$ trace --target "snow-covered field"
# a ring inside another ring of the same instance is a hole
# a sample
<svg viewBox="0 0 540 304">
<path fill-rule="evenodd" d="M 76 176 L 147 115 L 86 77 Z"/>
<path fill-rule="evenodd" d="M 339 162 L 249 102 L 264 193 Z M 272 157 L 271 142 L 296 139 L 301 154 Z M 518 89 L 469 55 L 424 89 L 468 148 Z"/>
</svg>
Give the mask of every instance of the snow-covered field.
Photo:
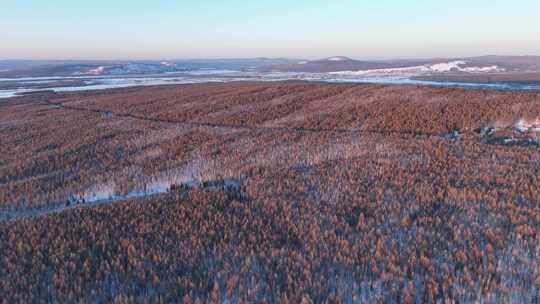
<svg viewBox="0 0 540 304">
<path fill-rule="evenodd" d="M 94 69 L 91 69 L 86 71 L 78 72 L 74 73 L 74 75 L 101 75 L 103 74 L 105 70 L 105 66 L 101 66 Z"/>
<path fill-rule="evenodd" d="M 326 59 L 329 61 L 344 61 L 349 60 L 348 58 L 339 56 L 335 56 L 337 57 L 332 57 Z"/>
<path fill-rule="evenodd" d="M 477 73 L 500 72 L 504 72 L 504 69 L 497 66 L 496 65 L 480 67 L 476 66 L 466 67 L 467 63 L 466 61 L 450 61 L 452 62 L 441 63 L 430 65 L 424 65 L 399 68 L 377 69 L 354 71 L 332 72 L 332 75 L 368 77 L 396 77 L 405 78 L 424 75 L 427 74 L 439 73 L 456 72 Z"/>
</svg>

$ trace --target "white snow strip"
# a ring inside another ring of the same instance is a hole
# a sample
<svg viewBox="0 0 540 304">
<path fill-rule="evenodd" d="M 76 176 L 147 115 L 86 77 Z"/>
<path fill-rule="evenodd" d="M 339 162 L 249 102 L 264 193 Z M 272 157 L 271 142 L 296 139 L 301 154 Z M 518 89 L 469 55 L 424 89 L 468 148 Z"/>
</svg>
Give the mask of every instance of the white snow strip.
<svg viewBox="0 0 540 304">
<path fill-rule="evenodd" d="M 419 75 L 425 73 L 430 72 L 429 68 L 425 66 L 412 66 L 414 67 L 395 68 L 381 69 L 377 69 L 354 71 L 332 72 L 328 74 L 334 75 L 349 76 L 377 77 L 391 76 L 398 77 L 407 77 Z"/>
<path fill-rule="evenodd" d="M 435 64 L 428 67 L 434 72 L 450 72 L 454 71 L 474 73 L 498 72 L 504 71 L 504 69 L 500 68 L 496 65 L 489 66 L 483 67 L 460 67 L 468 63 L 465 61 L 451 61 L 453 62 Z"/>
<path fill-rule="evenodd" d="M 527 121 L 523 119 L 521 119 L 515 124 L 515 128 L 518 132 L 525 133 L 530 131 L 533 132 L 540 132 L 540 119 L 537 119 L 533 121 Z"/>
<path fill-rule="evenodd" d="M 88 70 L 84 72 L 75 72 L 74 75 L 100 75 L 104 72 L 105 68 L 104 66 L 100 66 L 100 67 L 93 69 Z"/>
<path fill-rule="evenodd" d="M 467 63 L 464 61 L 454 61 L 452 62 L 444 63 L 440 63 L 429 66 L 431 70 L 437 72 L 449 72 L 455 70 L 460 70 L 460 65 L 463 65 Z"/>
<path fill-rule="evenodd" d="M 500 72 L 505 70 L 495 65 L 484 67 L 460 67 L 468 63 L 465 61 L 451 61 L 453 62 L 439 63 L 432 65 L 415 66 L 399 68 L 376 69 L 353 71 L 332 72 L 331 75 L 351 76 L 374 77 L 394 77 L 403 78 L 423 75 L 431 73 L 463 72 L 474 73 Z"/>
<path fill-rule="evenodd" d="M 163 65 L 166 66 L 174 66 L 175 64 L 170 62 L 164 61 L 160 63 Z"/>
<path fill-rule="evenodd" d="M 480 73 L 497 72 L 501 72 L 505 70 L 495 65 L 492 66 L 484 67 L 469 67 L 459 69 L 462 71 L 473 73 Z"/>
<path fill-rule="evenodd" d="M 331 61 L 345 61 L 348 59 L 344 57 L 331 57 L 326 60 Z"/>
</svg>

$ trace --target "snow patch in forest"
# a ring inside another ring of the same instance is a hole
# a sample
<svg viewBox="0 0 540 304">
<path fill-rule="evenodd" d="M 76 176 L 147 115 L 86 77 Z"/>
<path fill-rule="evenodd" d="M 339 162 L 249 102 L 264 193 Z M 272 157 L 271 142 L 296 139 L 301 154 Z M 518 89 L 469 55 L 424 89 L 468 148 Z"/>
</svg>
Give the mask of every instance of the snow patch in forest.
<svg viewBox="0 0 540 304">
<path fill-rule="evenodd" d="M 82 201 L 91 203 L 111 199 L 115 194 L 115 186 L 114 182 L 109 184 L 103 184 L 95 185 L 90 188 L 81 195 L 74 196 L 71 200 L 74 201 Z"/>
<path fill-rule="evenodd" d="M 515 129 L 519 132 L 524 133 L 531 131 L 529 132 L 540 132 L 540 119 L 530 120 L 520 119 L 515 125 Z"/>
</svg>

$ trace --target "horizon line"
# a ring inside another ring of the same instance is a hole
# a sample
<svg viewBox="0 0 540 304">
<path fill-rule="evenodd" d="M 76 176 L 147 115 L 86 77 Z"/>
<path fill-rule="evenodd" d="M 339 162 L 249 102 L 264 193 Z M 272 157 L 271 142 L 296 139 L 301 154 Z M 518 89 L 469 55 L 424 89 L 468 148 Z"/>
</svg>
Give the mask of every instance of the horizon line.
<svg viewBox="0 0 540 304">
<path fill-rule="evenodd" d="M 540 54 L 497 54 L 488 54 L 472 56 L 437 56 L 415 57 L 403 56 L 405 57 L 370 58 L 360 59 L 354 56 L 336 55 L 323 57 L 319 57 L 312 59 L 294 56 L 290 57 L 279 56 L 275 57 L 267 56 L 228 57 L 187 57 L 183 58 L 179 57 L 175 58 L 124 58 L 125 59 L 117 58 L 73 58 L 69 59 L 51 58 L 0 58 L 0 61 L 55 61 L 66 62 L 73 61 L 77 62 L 108 61 L 112 62 L 127 61 L 183 61 L 218 60 L 263 60 L 267 59 L 272 60 L 306 60 L 315 61 L 335 57 L 345 57 L 352 60 L 361 61 L 377 61 L 400 60 L 429 59 L 448 59 L 486 57 L 540 57 Z"/>
</svg>

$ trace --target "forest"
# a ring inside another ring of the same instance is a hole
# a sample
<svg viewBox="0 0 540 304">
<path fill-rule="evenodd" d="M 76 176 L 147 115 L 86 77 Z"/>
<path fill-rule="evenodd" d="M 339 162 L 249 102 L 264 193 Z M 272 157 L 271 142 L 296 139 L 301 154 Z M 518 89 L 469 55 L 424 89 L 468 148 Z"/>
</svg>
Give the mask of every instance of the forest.
<svg viewBox="0 0 540 304">
<path fill-rule="evenodd" d="M 67 93 L 44 93 L 0 101 L 0 298 L 3 303 L 29 302 L 278 303 L 437 303 L 470 302 L 539 303 L 540 294 L 540 93 L 410 86 L 323 84 L 294 81 L 183 85 Z"/>
</svg>

